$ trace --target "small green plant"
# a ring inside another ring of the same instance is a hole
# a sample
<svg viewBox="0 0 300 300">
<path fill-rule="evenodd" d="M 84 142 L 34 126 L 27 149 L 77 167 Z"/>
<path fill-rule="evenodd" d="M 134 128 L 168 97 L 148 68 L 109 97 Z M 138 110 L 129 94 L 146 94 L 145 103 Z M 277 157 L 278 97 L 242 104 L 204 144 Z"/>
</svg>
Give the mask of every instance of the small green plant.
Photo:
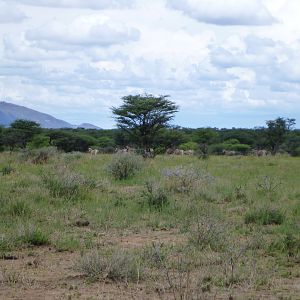
<svg viewBox="0 0 300 300">
<path fill-rule="evenodd" d="M 9 214 L 15 217 L 28 217 L 31 215 L 32 211 L 28 204 L 25 202 L 20 200 L 18 201 L 17 201 L 10 203 L 9 210 Z"/>
<path fill-rule="evenodd" d="M 118 154 L 115 154 L 113 158 L 107 167 L 108 171 L 115 179 L 120 180 L 126 179 L 134 175 L 139 171 L 140 171 L 143 165 L 143 161 L 141 157 L 139 156 L 128 153 L 122 153 Z"/>
<path fill-rule="evenodd" d="M 82 272 L 86 276 L 95 279 L 103 279 L 107 278 L 116 281 L 122 281 L 126 282 L 133 281 L 139 281 L 141 274 L 141 265 L 137 256 L 127 251 L 123 250 L 119 250 L 109 254 L 105 253 L 101 253 L 97 251 L 93 251 L 89 253 L 82 256 L 75 266 L 75 270 Z"/>
<path fill-rule="evenodd" d="M 279 210 L 275 208 L 264 207 L 266 208 L 261 208 L 250 211 L 246 213 L 245 218 L 245 223 L 248 224 L 253 223 L 263 225 L 270 225 L 274 224 L 275 225 L 279 225 L 283 223 L 285 218 L 285 215 Z"/>
<path fill-rule="evenodd" d="M 2 167 L 1 172 L 3 176 L 8 175 L 10 175 L 13 171 L 14 173 L 14 168 L 13 168 L 9 165 Z"/>
<path fill-rule="evenodd" d="M 261 192 L 266 195 L 271 200 L 273 199 L 275 194 L 279 188 L 282 184 L 282 182 L 278 179 L 275 177 L 268 176 L 264 176 L 260 178 L 259 179 L 257 185 L 257 190 Z"/>
<path fill-rule="evenodd" d="M 145 184 L 145 189 L 143 192 L 142 196 L 146 201 L 149 207 L 155 209 L 160 210 L 169 203 L 168 195 L 164 188 L 160 186 L 157 182 L 149 181 L 148 180 Z"/>
<path fill-rule="evenodd" d="M 34 246 L 38 246 L 47 245 L 49 244 L 49 237 L 47 233 L 36 227 L 32 225 L 27 225 L 29 226 L 20 226 L 19 231 L 18 240 L 22 243 Z"/>
<path fill-rule="evenodd" d="M 71 236 L 71 237 L 64 236 L 56 241 L 55 242 L 54 244 L 56 249 L 58 252 L 71 251 L 75 251 L 75 250 L 80 248 L 80 243 L 78 240 Z"/>
</svg>

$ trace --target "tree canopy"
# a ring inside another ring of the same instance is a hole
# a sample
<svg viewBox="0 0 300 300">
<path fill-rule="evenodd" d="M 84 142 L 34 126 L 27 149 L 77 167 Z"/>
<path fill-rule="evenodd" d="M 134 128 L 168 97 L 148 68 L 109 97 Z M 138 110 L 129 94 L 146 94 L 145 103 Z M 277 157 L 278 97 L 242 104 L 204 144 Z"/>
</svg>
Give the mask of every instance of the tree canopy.
<svg viewBox="0 0 300 300">
<path fill-rule="evenodd" d="M 123 104 L 119 107 L 113 107 L 112 111 L 115 116 L 115 119 L 119 128 L 129 133 L 133 142 L 144 148 L 150 147 L 153 143 L 156 133 L 161 129 L 167 126 L 169 122 L 173 119 L 175 114 L 178 110 L 178 106 L 173 102 L 168 99 L 169 95 L 154 96 L 150 94 L 143 95 L 130 95 L 122 98 Z"/>
<path fill-rule="evenodd" d="M 270 120 L 266 122 L 267 126 L 268 127 L 266 132 L 267 138 L 268 143 L 272 154 L 276 154 L 278 151 L 280 146 L 283 144 L 287 137 L 287 133 L 291 130 L 295 124 L 295 119 L 293 119 L 278 117 L 278 118 L 274 120 Z"/>
</svg>

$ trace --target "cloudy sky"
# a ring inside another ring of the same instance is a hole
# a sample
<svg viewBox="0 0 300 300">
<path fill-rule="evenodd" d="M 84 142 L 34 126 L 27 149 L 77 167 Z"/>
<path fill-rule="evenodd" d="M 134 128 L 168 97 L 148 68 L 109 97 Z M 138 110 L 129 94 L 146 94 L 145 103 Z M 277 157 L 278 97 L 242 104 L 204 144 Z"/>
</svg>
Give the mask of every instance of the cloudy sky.
<svg viewBox="0 0 300 300">
<path fill-rule="evenodd" d="M 52 115 L 74 124 L 89 122 L 104 128 L 112 128 L 114 124 L 109 107 L 121 105 L 121 96 L 140 93 L 167 94 L 181 107 L 173 123 L 187 127 L 251 127 L 264 125 L 266 120 L 273 119 L 278 116 L 296 118 L 298 128 L 300 124 L 300 0 L 65 0 L 0 0 L 0 100 L 26 106 Z"/>
</svg>

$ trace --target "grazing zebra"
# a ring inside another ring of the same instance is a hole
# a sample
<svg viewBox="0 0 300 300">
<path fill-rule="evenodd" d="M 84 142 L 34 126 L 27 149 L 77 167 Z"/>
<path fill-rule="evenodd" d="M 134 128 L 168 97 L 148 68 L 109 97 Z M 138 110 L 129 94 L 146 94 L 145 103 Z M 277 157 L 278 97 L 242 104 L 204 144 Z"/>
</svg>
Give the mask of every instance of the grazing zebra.
<svg viewBox="0 0 300 300">
<path fill-rule="evenodd" d="M 88 152 L 92 155 L 97 155 L 99 151 L 100 150 L 96 149 L 88 148 Z"/>
</svg>

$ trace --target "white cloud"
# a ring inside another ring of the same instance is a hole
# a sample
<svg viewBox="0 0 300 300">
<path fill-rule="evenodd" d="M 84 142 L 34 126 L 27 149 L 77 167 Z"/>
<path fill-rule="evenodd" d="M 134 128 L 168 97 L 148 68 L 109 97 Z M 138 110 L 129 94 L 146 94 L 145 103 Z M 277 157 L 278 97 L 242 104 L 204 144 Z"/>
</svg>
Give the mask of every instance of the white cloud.
<svg viewBox="0 0 300 300">
<path fill-rule="evenodd" d="M 272 118 L 269 114 L 276 112 L 275 117 L 286 111 L 286 116 L 300 119 L 300 72 L 300 35 L 297 14 L 292 12 L 297 0 L 236 0 L 234 8 L 232 0 L 172 1 L 174 5 L 185 4 L 186 15 L 164 4 L 166 0 L 138 0 L 133 9 L 108 9 L 103 12 L 86 10 L 86 8 L 95 9 L 125 7 L 130 1 L 43 1 L 22 0 L 10 2 L 15 12 L 19 6 L 29 16 L 21 23 L 1 25 L 0 30 L 0 96 L 17 103 L 40 110 L 45 110 L 72 123 L 93 122 L 103 128 L 112 126 L 109 107 L 120 104 L 122 96 L 133 93 L 169 94 L 181 107 L 177 123 L 186 126 L 220 126 L 214 122 L 218 118 L 225 120 L 222 126 L 239 125 L 238 119 L 247 114 L 250 125 L 260 125 L 253 121 L 264 115 L 263 120 Z M 280 22 L 269 26 L 214 26 L 206 23 L 212 21 L 219 25 L 224 24 L 260 25 L 275 21 L 262 4 L 266 6 Z M 200 22 L 187 16 L 191 5 Z M 207 19 L 215 10 L 215 20 Z M 206 19 L 199 19 L 199 10 Z M 261 16 L 267 16 L 263 22 Z M 253 14 L 258 10 L 258 17 Z M 295 3 L 290 8 L 289 3 Z"/>
<path fill-rule="evenodd" d="M 213 0 L 168 0 L 168 5 L 173 8 L 181 11 L 193 18 L 201 22 L 219 25 L 252 25 L 256 26 L 263 25 L 270 25 L 277 21 L 274 18 L 263 4 L 261 0 L 220 0 L 217 1 Z"/>
<path fill-rule="evenodd" d="M 35 6 L 55 7 L 70 8 L 85 8 L 98 10 L 98 9 L 121 8 L 131 7 L 135 4 L 135 0 L 13 0 L 19 4 L 23 4 Z"/>
<path fill-rule="evenodd" d="M 139 39 L 140 33 L 137 29 L 129 27 L 120 22 L 112 21 L 109 17 L 102 15 L 89 15 L 85 16 L 79 16 L 69 24 L 66 24 L 59 21 L 53 21 L 39 28 L 30 30 L 26 32 L 26 38 L 29 40 L 34 41 L 37 46 L 48 49 L 63 49 L 67 46 L 76 47 L 106 47 L 117 44 L 123 44 L 130 41 L 136 41 Z"/>
<path fill-rule="evenodd" d="M 17 7 L 8 3 L 5 1 L 0 1 L 0 23 L 18 23 L 23 21 L 26 17 L 26 15 Z"/>
</svg>

